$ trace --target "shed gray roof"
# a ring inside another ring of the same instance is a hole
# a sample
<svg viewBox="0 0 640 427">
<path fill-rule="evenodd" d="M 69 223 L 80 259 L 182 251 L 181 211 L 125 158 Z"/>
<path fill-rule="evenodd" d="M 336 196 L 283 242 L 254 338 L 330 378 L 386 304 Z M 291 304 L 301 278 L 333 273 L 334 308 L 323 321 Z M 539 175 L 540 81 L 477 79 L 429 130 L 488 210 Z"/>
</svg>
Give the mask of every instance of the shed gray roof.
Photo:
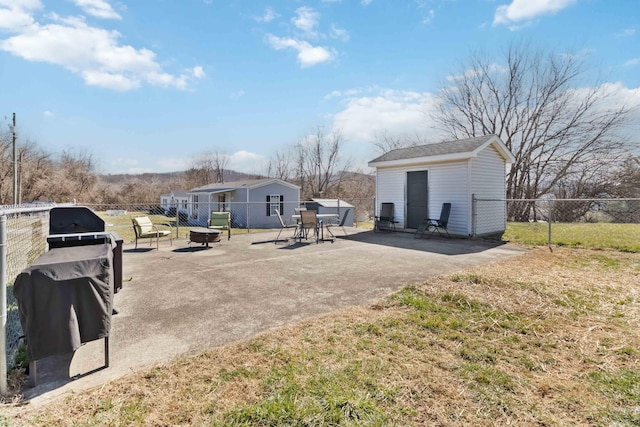
<svg viewBox="0 0 640 427">
<path fill-rule="evenodd" d="M 495 135 L 487 135 L 485 136 L 437 143 L 396 149 L 388 152 L 371 161 L 370 163 L 408 159 L 428 157 L 445 155 L 472 152 L 484 144 L 489 140 L 497 136 Z"/>
</svg>

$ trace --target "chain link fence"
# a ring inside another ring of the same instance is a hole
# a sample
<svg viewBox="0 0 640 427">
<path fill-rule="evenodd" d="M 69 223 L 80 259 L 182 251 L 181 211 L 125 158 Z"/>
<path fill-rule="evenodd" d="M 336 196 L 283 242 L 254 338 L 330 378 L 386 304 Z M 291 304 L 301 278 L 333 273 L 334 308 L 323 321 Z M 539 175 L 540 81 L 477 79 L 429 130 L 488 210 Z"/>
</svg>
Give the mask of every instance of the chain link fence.
<svg viewBox="0 0 640 427">
<path fill-rule="evenodd" d="M 215 211 L 225 211 L 231 213 L 232 233 L 248 232 L 280 228 L 280 223 L 274 212 L 274 207 L 283 213 L 284 220 L 289 220 L 295 209 L 300 207 L 314 209 L 321 213 L 334 213 L 339 214 L 340 218 L 348 211 L 349 219 L 353 221 L 349 226 L 359 226 L 369 223 L 374 211 L 374 199 L 370 198 L 348 199 L 324 199 L 324 206 L 316 201 L 282 202 L 272 205 L 266 202 L 184 202 L 177 205 L 142 202 L 135 204 L 84 204 L 78 201 L 79 205 L 86 206 L 95 211 L 105 222 L 106 231 L 117 232 L 122 238 L 125 243 L 133 242 L 135 237 L 132 225 L 132 217 L 143 215 L 149 216 L 153 223 L 162 224 L 170 224 L 175 238 L 186 238 L 191 227 L 205 226 L 210 212 Z"/>
<path fill-rule="evenodd" d="M 504 220 L 506 214 L 507 235 L 517 235 L 520 242 L 530 238 L 532 243 L 539 242 L 541 234 L 546 234 L 544 243 L 551 245 L 560 245 L 579 246 L 587 243 L 591 246 L 609 247 L 626 250 L 632 249 L 634 245 L 633 240 L 640 238 L 640 199 L 634 198 L 623 199 L 613 198 L 575 199 L 486 199 L 476 198 L 473 202 L 473 224 L 474 236 L 481 234 L 479 230 L 483 222 Z M 528 238 L 524 233 L 530 233 Z"/>
<path fill-rule="evenodd" d="M 0 364 L 1 377 L 3 391 L 6 390 L 6 372 L 13 367 L 23 333 L 20 324 L 17 303 L 13 294 L 13 283 L 20 272 L 46 251 L 46 237 L 49 231 L 49 210 L 56 204 L 42 204 L 35 207 L 31 206 L 0 206 L 0 244 L 2 251 L 0 258 L 0 266 L 2 281 L 2 334 L 0 347 L 4 350 L 4 358 Z"/>
</svg>

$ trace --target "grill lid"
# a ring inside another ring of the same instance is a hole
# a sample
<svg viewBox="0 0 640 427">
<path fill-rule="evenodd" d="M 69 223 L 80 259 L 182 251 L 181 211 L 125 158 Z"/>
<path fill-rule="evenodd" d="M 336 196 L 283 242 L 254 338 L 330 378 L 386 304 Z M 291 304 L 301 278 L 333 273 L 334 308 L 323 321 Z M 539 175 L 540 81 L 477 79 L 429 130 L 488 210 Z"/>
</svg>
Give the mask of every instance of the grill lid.
<svg viewBox="0 0 640 427">
<path fill-rule="evenodd" d="M 55 207 L 50 210 L 49 235 L 69 234 L 97 232 L 105 232 L 105 222 L 90 209 L 86 207 L 72 206 L 66 207 Z"/>
</svg>

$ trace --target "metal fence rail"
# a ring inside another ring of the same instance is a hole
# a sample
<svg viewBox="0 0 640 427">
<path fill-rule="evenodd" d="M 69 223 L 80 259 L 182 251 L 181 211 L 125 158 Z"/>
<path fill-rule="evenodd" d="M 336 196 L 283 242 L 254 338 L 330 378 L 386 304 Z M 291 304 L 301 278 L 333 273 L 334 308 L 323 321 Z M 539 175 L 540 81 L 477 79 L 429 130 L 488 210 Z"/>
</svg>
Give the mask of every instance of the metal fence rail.
<svg viewBox="0 0 640 427">
<path fill-rule="evenodd" d="M 105 220 L 106 230 L 117 232 L 127 242 L 133 241 L 133 235 L 131 217 L 138 215 L 150 215 L 153 222 L 166 222 L 171 224 L 176 238 L 185 237 L 188 233 L 189 228 L 195 226 L 205 226 L 209 211 L 224 211 L 231 212 L 232 229 L 250 231 L 257 229 L 280 228 L 279 221 L 276 215 L 266 216 L 269 206 L 267 202 L 217 202 L 213 201 L 182 204 L 178 207 L 174 205 L 164 206 L 157 203 L 117 204 L 84 204 L 78 201 L 79 205 L 86 206 L 94 210 Z M 326 213 L 343 213 L 346 208 L 345 201 L 353 212 L 354 224 L 369 221 L 373 214 L 374 199 L 370 198 L 340 200 L 344 203 L 339 209 L 338 206 L 324 208 Z M 282 202 L 282 207 L 285 212 L 293 213 L 294 209 L 311 205 L 312 201 Z M 283 217 L 289 218 L 290 214 Z"/>
<path fill-rule="evenodd" d="M 554 234 L 554 224 L 583 223 L 640 224 L 640 198 L 628 198 L 558 199 L 551 198 L 537 199 L 491 199 L 473 198 L 472 228 L 474 237 L 480 234 L 477 230 L 483 222 L 491 221 L 491 218 L 500 217 L 497 213 L 506 213 L 506 223 L 546 223 L 548 230 L 548 245 L 553 244 Z"/>
</svg>

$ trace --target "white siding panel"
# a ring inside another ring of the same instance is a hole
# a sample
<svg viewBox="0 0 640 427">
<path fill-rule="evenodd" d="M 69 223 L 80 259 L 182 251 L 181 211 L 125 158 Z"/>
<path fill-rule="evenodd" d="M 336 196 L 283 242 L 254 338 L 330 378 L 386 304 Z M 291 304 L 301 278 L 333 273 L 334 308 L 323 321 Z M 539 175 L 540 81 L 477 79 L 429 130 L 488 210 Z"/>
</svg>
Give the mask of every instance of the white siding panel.
<svg viewBox="0 0 640 427">
<path fill-rule="evenodd" d="M 379 212 L 381 203 L 394 203 L 394 215 L 396 220 L 400 222 L 399 226 L 403 228 L 404 220 L 405 177 L 406 173 L 405 169 L 378 169 L 377 174 L 376 197 L 376 205 L 375 210 L 377 216 Z"/>
<path fill-rule="evenodd" d="M 429 216 L 432 218 L 439 218 L 443 203 L 449 202 L 452 204 L 448 227 L 448 231 L 452 234 L 466 236 L 470 235 L 470 194 L 468 186 L 468 166 L 467 162 L 458 162 L 454 163 L 445 163 L 429 167 Z"/>
<path fill-rule="evenodd" d="M 429 218 L 439 218 L 443 203 L 448 202 L 452 203 L 451 215 L 449 219 L 448 229 L 450 233 L 458 235 L 467 236 L 471 234 L 470 215 L 470 190 L 468 186 L 468 162 L 461 162 L 449 163 L 411 168 L 379 168 L 377 172 L 377 188 L 376 213 L 378 211 L 382 202 L 394 202 L 395 217 L 399 222 L 398 226 L 405 228 L 405 218 L 406 172 L 428 170 L 429 212 Z"/>
<path fill-rule="evenodd" d="M 471 160 L 472 170 L 472 192 L 477 198 L 494 199 L 504 199 L 506 196 L 506 183 L 505 179 L 506 169 L 506 165 L 504 159 L 493 147 L 489 146 L 479 154 L 476 158 Z M 480 235 L 504 232 L 506 225 L 506 203 L 502 202 L 478 202 L 476 208 L 476 235 Z"/>
</svg>

